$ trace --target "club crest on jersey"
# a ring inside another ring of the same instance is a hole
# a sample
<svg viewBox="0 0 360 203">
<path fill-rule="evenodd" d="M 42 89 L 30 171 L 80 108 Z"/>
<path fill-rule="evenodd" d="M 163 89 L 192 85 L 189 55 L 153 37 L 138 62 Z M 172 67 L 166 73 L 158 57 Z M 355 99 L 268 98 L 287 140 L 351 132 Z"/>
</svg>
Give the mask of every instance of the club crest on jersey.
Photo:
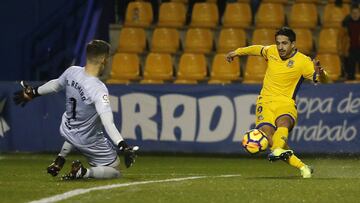
<svg viewBox="0 0 360 203">
<path fill-rule="evenodd" d="M 289 60 L 287 66 L 287 67 L 292 68 L 294 64 L 294 61 L 293 60 Z"/>
<path fill-rule="evenodd" d="M 103 104 L 104 103 L 109 103 L 109 98 L 107 94 L 104 94 L 102 97 Z"/>
</svg>

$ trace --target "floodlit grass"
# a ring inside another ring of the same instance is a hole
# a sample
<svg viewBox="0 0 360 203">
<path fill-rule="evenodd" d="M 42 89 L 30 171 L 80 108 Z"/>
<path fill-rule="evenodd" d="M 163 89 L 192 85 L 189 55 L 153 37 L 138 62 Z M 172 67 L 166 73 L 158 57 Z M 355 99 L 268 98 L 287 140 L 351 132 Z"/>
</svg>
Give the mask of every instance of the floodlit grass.
<svg viewBox="0 0 360 203">
<path fill-rule="evenodd" d="M 305 162 L 315 167 L 315 173 L 313 179 L 302 179 L 298 170 L 292 168 L 281 162 L 271 163 L 264 159 L 243 157 L 236 157 L 172 156 L 139 156 L 133 168 L 122 170 L 123 178 L 111 180 L 97 180 L 61 181 L 59 177 L 53 178 L 46 173 L 45 169 L 52 161 L 55 155 L 41 154 L 1 154 L 0 159 L 0 202 L 25 202 L 37 200 L 76 189 L 81 189 L 113 184 L 126 183 L 133 183 L 141 181 L 162 180 L 174 178 L 200 176 L 202 178 L 175 182 L 150 183 L 139 185 L 133 185 L 106 190 L 95 191 L 67 199 L 61 202 L 169 202 L 173 203 L 182 202 L 224 202 L 228 203 L 237 202 L 357 202 L 360 197 L 360 163 L 357 157 L 347 158 L 303 158 Z M 81 156 L 70 156 L 61 175 L 69 170 L 70 161 L 78 158 L 85 161 Z M 219 177 L 219 175 L 230 175 L 239 175 L 232 177 Z"/>
</svg>

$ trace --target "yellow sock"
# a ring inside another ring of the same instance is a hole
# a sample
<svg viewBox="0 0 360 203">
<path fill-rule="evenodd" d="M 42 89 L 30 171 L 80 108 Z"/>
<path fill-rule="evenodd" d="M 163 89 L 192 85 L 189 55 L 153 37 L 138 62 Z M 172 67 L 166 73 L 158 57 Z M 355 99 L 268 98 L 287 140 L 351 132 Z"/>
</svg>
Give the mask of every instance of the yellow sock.
<svg viewBox="0 0 360 203">
<path fill-rule="evenodd" d="M 272 138 L 273 144 L 271 148 L 271 150 L 273 150 L 277 148 L 281 148 L 283 149 L 285 147 L 288 136 L 288 128 L 284 127 L 278 127 L 274 134 L 273 134 Z"/>
<path fill-rule="evenodd" d="M 290 157 L 286 162 L 290 165 L 299 169 L 305 165 L 300 159 L 293 154 L 293 155 L 290 156 Z"/>
</svg>

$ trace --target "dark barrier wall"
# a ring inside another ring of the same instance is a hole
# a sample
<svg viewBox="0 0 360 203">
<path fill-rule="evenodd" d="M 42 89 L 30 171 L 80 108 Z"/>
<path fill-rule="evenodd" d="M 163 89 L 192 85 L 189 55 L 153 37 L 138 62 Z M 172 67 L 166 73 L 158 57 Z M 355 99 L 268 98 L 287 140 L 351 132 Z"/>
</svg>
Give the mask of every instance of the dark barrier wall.
<svg viewBox="0 0 360 203">
<path fill-rule="evenodd" d="M 117 127 L 121 130 L 122 135 L 132 143 L 140 145 L 143 151 L 223 153 L 245 153 L 240 145 L 243 132 L 254 127 L 255 113 L 255 101 L 261 86 L 236 84 L 223 86 L 219 85 L 172 85 L 129 85 L 109 86 L 110 97 Z M 299 114 L 299 120 L 289 139 L 290 147 L 301 153 L 360 153 L 360 112 L 360 85 L 340 84 L 316 85 L 304 84 L 297 98 L 297 106 Z M 63 140 L 58 132 L 61 116 L 64 110 L 64 93 L 51 96 L 43 96 L 30 103 L 24 108 L 16 107 L 9 99 L 1 113 L 0 138 L 0 151 L 56 151 L 60 149 Z M 7 98 L 14 91 L 20 87 L 14 83 L 1 83 L 0 88 L 0 98 Z"/>
</svg>

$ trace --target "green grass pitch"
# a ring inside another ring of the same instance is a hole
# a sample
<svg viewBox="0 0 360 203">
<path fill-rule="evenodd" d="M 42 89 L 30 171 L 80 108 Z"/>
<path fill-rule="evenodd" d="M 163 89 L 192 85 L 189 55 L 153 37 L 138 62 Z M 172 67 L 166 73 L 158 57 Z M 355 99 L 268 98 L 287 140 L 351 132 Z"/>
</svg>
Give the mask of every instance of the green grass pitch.
<svg viewBox="0 0 360 203">
<path fill-rule="evenodd" d="M 301 179 L 299 171 L 282 162 L 270 163 L 265 159 L 248 157 L 218 157 L 161 155 L 153 156 L 147 155 L 139 156 L 134 166 L 128 170 L 121 166 L 123 177 L 119 179 L 109 180 L 96 180 L 62 181 L 58 177 L 54 178 L 47 174 L 45 169 L 55 156 L 48 154 L 0 154 L 0 203 L 27 202 L 60 194 L 77 189 L 83 189 L 115 184 L 130 183 L 135 185 L 126 186 L 105 190 L 99 190 L 72 197 L 59 202 L 137 202 L 141 203 L 156 202 L 169 202 L 173 203 L 182 202 L 215 202 L 224 202 L 229 203 L 238 202 L 358 202 L 360 198 L 360 166 L 359 157 L 343 158 L 302 158 L 305 162 L 315 167 L 315 173 L 312 179 Z M 134 184 L 143 181 L 165 180 L 186 177 L 200 177 L 196 179 L 164 182 L 149 182 L 145 184 Z M 85 161 L 81 156 L 73 155 L 68 157 L 66 165 L 61 174 L 68 171 L 71 160 L 78 159 Z M 237 175 L 229 177 L 219 175 Z"/>
</svg>

